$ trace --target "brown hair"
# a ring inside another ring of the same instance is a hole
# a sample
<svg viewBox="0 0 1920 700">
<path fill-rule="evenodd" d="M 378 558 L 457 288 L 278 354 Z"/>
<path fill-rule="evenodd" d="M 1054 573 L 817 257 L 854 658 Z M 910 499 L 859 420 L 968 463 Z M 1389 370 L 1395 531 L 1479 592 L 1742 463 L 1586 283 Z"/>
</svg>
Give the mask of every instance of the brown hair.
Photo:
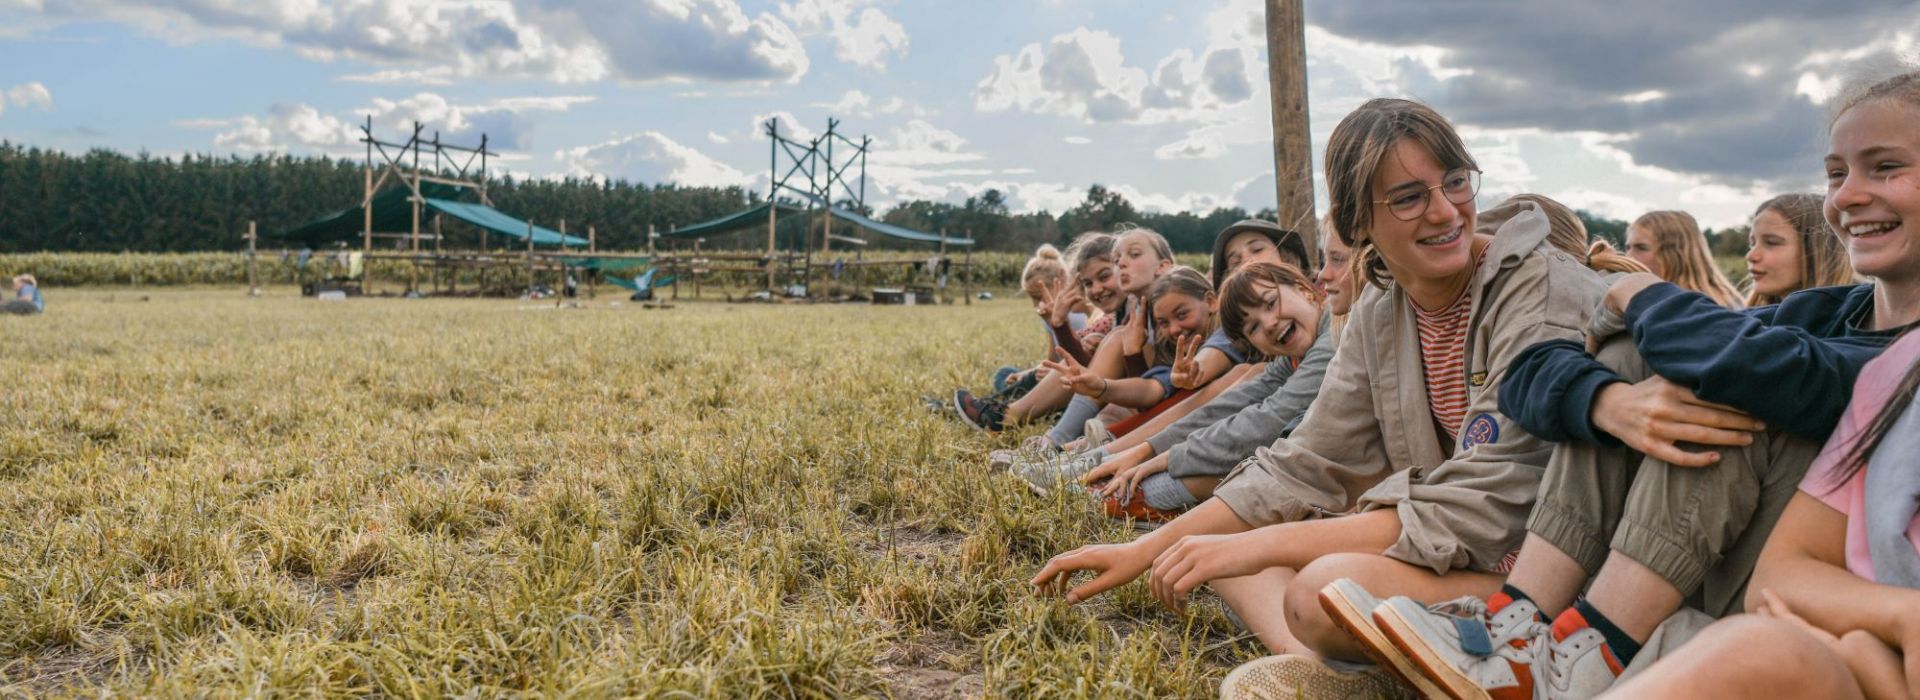
<svg viewBox="0 0 1920 700">
<path fill-rule="evenodd" d="M 1884 406 L 1861 432 L 1852 440 L 1852 444 L 1832 476 L 1830 491 L 1836 491 L 1863 469 L 1868 461 L 1879 448 L 1905 411 L 1910 409 L 1920 388 L 1920 362 L 1916 362 L 1904 375 Z M 1912 327 L 1900 334 L 1900 339 L 1915 331 Z"/>
<path fill-rule="evenodd" d="M 1207 277 L 1190 266 L 1179 265 L 1158 277 L 1149 288 L 1146 307 L 1142 312 L 1148 314 L 1148 322 L 1153 323 L 1151 308 L 1166 294 L 1178 294 L 1204 300 L 1215 291 Z M 1155 337 L 1153 345 L 1153 360 L 1164 361 L 1175 356 L 1177 339 L 1155 327 Z"/>
<path fill-rule="evenodd" d="M 1247 309 L 1260 306 L 1263 302 L 1261 295 L 1262 287 L 1269 286 L 1282 288 L 1293 287 L 1302 290 L 1317 306 L 1323 299 L 1303 271 L 1293 265 L 1258 262 L 1242 266 L 1227 278 L 1219 297 L 1219 323 L 1226 336 L 1249 358 L 1261 355 L 1245 334 L 1244 327 L 1248 317 Z"/>
<path fill-rule="evenodd" d="M 1655 241 L 1654 253 L 1662 266 L 1665 279 L 1685 289 L 1702 293 L 1723 307 L 1737 309 L 1744 307 L 1743 297 L 1714 262 L 1705 237 L 1694 218 L 1686 212 L 1671 210 L 1647 212 L 1635 220 L 1631 225 L 1645 230 Z"/>
<path fill-rule="evenodd" d="M 1376 193 L 1372 192 L 1374 176 L 1400 140 L 1409 138 L 1429 150 L 1438 162 L 1448 169 L 1477 167 L 1463 140 L 1449 122 L 1431 108 L 1419 102 L 1402 99 L 1378 98 L 1369 100 L 1344 118 L 1335 128 L 1326 146 L 1325 169 L 1334 228 L 1353 253 L 1365 280 L 1383 288 L 1389 277 L 1384 263 L 1370 241 Z"/>
<path fill-rule="evenodd" d="M 1776 196 L 1761 204 L 1752 215 L 1755 219 L 1765 211 L 1773 211 L 1786 220 L 1799 236 L 1801 247 L 1801 282 L 1795 290 L 1854 283 L 1856 278 L 1842 240 L 1828 226 L 1823 213 L 1823 196 L 1815 194 L 1792 193 Z M 1750 307 L 1780 303 L 1784 296 L 1762 295 L 1750 282 L 1746 302 Z"/>
<path fill-rule="evenodd" d="M 1023 288 L 1037 280 L 1045 283 L 1049 283 L 1065 279 L 1067 272 L 1061 251 L 1051 244 L 1042 244 L 1024 266 L 1021 277 L 1021 284 Z"/>
<path fill-rule="evenodd" d="M 1649 271 L 1643 264 L 1617 251 L 1605 240 L 1590 240 L 1590 235 L 1584 223 L 1574 211 L 1556 200 L 1541 194 L 1525 193 L 1509 197 L 1508 202 L 1519 201 L 1533 203 L 1540 208 L 1549 220 L 1548 243 L 1584 262 L 1591 269 L 1602 272 L 1632 273 Z"/>
<path fill-rule="evenodd" d="M 1111 233 L 1088 231 L 1078 235 L 1068 247 L 1065 253 L 1067 270 L 1076 276 L 1089 263 L 1095 260 L 1113 261 L 1113 252 L 1118 238 Z"/>
</svg>

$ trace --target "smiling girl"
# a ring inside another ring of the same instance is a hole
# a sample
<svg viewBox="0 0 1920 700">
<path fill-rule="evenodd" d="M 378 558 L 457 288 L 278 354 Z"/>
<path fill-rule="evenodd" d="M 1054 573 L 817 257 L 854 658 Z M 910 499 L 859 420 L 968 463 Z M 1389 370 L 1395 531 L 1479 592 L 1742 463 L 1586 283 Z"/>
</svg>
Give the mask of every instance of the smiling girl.
<svg viewBox="0 0 1920 700">
<path fill-rule="evenodd" d="M 1327 148 L 1326 170 L 1336 229 L 1344 242 L 1360 251 L 1360 268 L 1374 287 L 1354 301 L 1348 327 L 1312 409 L 1290 437 L 1260 450 L 1217 486 L 1212 499 L 1131 544 L 1088 546 L 1053 558 L 1031 581 L 1041 592 L 1063 592 L 1075 603 L 1151 571 L 1151 590 L 1167 605 L 1178 608 L 1194 588 L 1210 582 L 1270 650 L 1362 660 L 1362 651 L 1331 622 L 1316 598 L 1322 586 L 1340 577 L 1357 577 L 1380 589 L 1441 599 L 1498 588 L 1509 554 L 1517 548 L 1546 457 L 1544 445 L 1497 413 L 1494 400 L 1512 354 L 1539 340 L 1577 337 L 1604 289 L 1599 276 L 1548 242 L 1548 220 L 1535 205 L 1520 202 L 1481 214 L 1474 203 L 1480 175 L 1460 136 L 1445 119 L 1423 104 L 1376 98 L 1337 125 Z M 1072 572 L 1095 571 L 1093 580 L 1072 586 Z"/>
<path fill-rule="evenodd" d="M 1813 194 L 1786 194 L 1775 197 L 1760 205 L 1752 217 L 1747 257 L 1750 283 L 1746 302 L 1748 306 L 1778 304 L 1790 293 L 1810 288 L 1852 284 L 1856 281 L 1841 238 L 1828 227 L 1822 211 L 1823 197 Z"/>
</svg>

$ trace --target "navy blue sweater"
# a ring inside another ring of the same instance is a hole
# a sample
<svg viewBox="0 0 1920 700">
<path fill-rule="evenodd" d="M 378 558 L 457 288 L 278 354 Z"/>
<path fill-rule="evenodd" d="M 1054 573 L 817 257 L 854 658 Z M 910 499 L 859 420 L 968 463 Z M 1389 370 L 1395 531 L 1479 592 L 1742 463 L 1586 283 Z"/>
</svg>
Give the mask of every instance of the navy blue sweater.
<svg viewBox="0 0 1920 700">
<path fill-rule="evenodd" d="M 1839 421 L 1861 368 L 1889 344 L 1899 330 L 1871 331 L 1873 288 L 1868 284 L 1810 289 L 1790 295 L 1780 304 L 1732 312 L 1701 295 L 1665 282 L 1645 289 L 1630 301 L 1623 317 L 1640 353 L 1654 373 L 1693 390 L 1702 399 L 1736 408 L 1764 421 L 1771 428 L 1823 442 Z M 1594 398 L 1605 385 L 1626 380 L 1593 358 L 1576 342 L 1556 339 L 1531 346 L 1514 359 L 1499 391 L 1499 409 L 1536 437 L 1555 442 L 1577 441 L 1614 446 L 1622 443 L 1590 422 Z"/>
</svg>

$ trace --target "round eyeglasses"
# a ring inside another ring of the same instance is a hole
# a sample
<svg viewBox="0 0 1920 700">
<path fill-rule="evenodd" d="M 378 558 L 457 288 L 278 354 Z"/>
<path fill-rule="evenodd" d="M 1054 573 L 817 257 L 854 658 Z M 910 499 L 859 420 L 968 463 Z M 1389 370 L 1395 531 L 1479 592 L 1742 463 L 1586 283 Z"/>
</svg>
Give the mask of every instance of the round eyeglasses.
<svg viewBox="0 0 1920 700">
<path fill-rule="evenodd" d="M 1476 195 L 1481 181 L 1481 172 L 1468 167 L 1447 171 L 1438 185 L 1421 188 L 1416 184 L 1408 185 L 1394 191 L 1387 199 L 1373 200 L 1373 204 L 1386 205 L 1390 213 L 1396 218 L 1403 221 L 1412 221 L 1422 216 L 1429 208 L 1434 190 L 1440 191 L 1447 201 L 1457 205 L 1471 202 Z"/>
</svg>

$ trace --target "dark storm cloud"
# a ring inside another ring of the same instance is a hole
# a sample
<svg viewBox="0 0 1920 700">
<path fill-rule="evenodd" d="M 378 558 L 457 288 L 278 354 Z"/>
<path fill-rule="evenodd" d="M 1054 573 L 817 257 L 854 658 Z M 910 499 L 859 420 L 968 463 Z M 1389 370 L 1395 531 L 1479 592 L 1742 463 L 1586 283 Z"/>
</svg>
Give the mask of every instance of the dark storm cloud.
<svg viewBox="0 0 1920 700">
<path fill-rule="evenodd" d="M 1471 72 L 1440 79 L 1419 62 L 1404 59 L 1396 65 L 1396 81 L 1409 95 L 1429 101 L 1458 123 L 1487 127 L 1532 127 L 1555 131 L 1596 131 L 1619 135 L 1618 144 L 1640 163 L 1738 181 L 1803 175 L 1816 165 L 1823 110 L 1795 92 L 1808 55 L 1858 48 L 1891 29 L 1920 27 L 1920 5 L 1904 2 L 1762 0 L 1758 2 L 1645 0 L 1609 2 L 1357 2 L 1310 0 L 1306 15 L 1312 23 L 1336 34 L 1373 43 L 1436 46 L 1449 52 L 1439 67 Z"/>
</svg>

